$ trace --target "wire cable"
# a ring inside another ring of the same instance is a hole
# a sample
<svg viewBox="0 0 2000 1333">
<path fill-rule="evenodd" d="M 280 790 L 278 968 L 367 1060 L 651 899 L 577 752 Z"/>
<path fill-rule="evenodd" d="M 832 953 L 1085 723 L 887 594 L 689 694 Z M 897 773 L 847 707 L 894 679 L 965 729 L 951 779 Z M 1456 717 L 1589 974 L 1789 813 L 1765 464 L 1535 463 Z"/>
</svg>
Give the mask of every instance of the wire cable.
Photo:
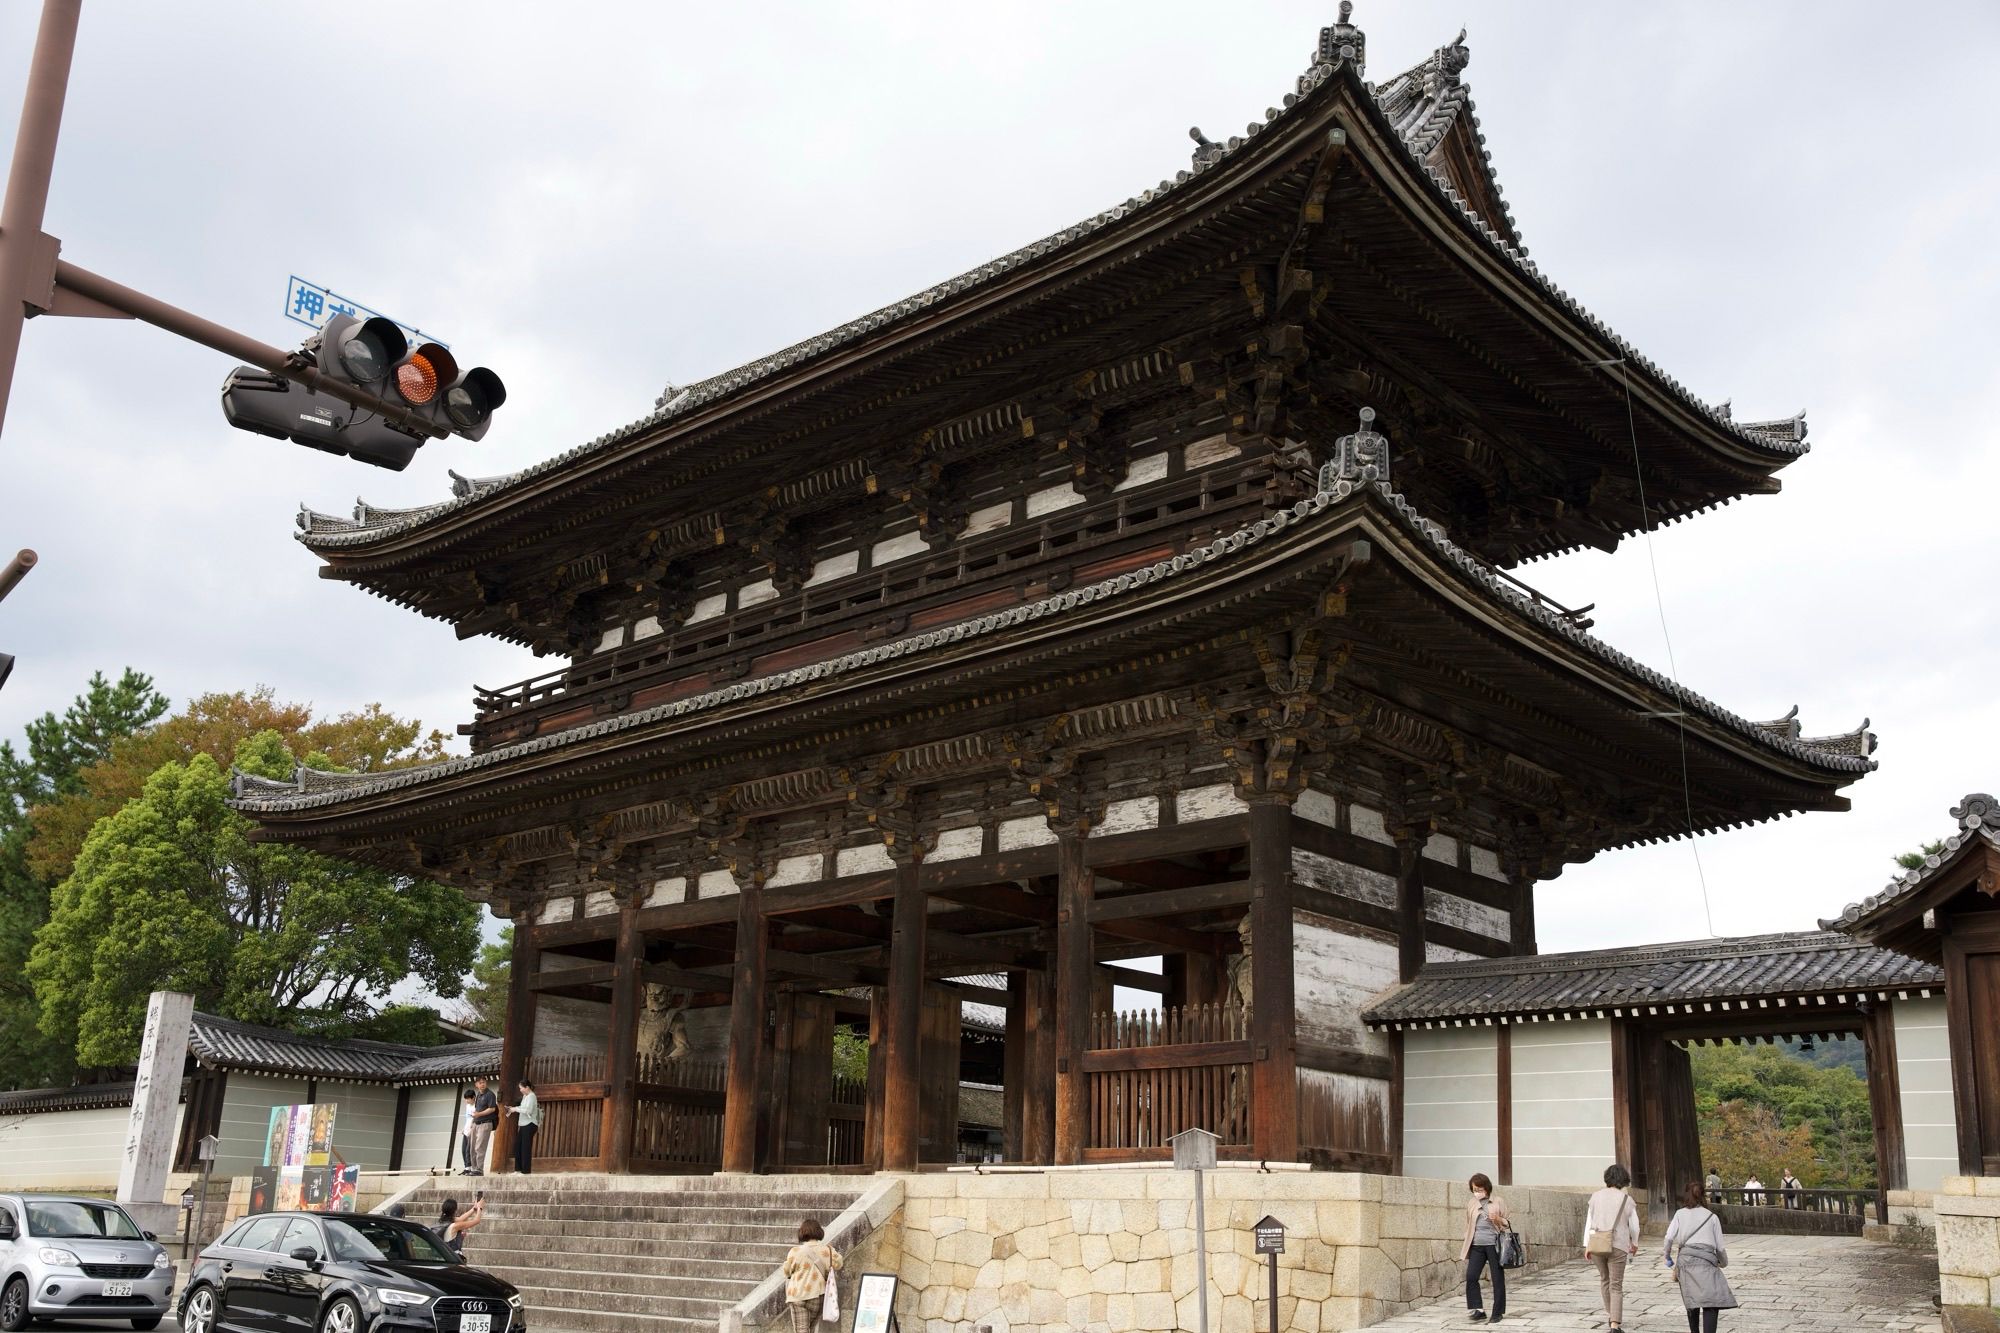
<svg viewBox="0 0 2000 1333">
<path fill-rule="evenodd" d="M 1685 814 L 1709 937 L 1716 937 L 1710 896 L 1700 852 L 1692 800 L 1686 725 L 1686 692 L 1680 681 L 1666 613 L 1653 537 L 1653 523 L 1647 502 L 1627 362 L 1621 357 L 1591 363 L 1603 367 L 1615 367 L 1623 391 L 1636 485 L 1658 616 L 1677 705 L 1676 713 Z"/>
</svg>

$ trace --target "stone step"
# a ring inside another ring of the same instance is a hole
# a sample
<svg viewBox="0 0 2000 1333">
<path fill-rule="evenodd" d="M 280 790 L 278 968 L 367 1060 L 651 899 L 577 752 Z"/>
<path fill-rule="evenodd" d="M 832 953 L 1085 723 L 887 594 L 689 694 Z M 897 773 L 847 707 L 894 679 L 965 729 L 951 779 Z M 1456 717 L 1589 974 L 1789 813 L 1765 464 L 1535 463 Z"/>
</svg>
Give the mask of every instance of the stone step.
<svg viewBox="0 0 2000 1333">
<path fill-rule="evenodd" d="M 672 1243 L 639 1251 L 606 1252 L 587 1238 L 571 1238 L 558 1245 L 544 1243 L 528 1248 L 477 1245 L 468 1237 L 466 1253 L 469 1264 L 498 1274 L 524 1269 L 539 1273 L 583 1271 L 636 1276 L 712 1275 L 720 1280 L 758 1282 L 777 1270 L 784 1260 L 785 1247 L 732 1246 L 726 1258 L 718 1258 L 714 1247 L 688 1243 Z"/>
<path fill-rule="evenodd" d="M 644 1205 L 577 1203 L 526 1203 L 507 1198 L 488 1202 L 488 1217 L 547 1221 L 616 1219 L 637 1222 L 679 1223 L 706 1222 L 734 1225 L 789 1225 L 795 1229 L 802 1218 L 813 1217 L 828 1223 L 846 1209 L 850 1200 L 818 1205 L 781 1206 L 751 1205 Z"/>
<path fill-rule="evenodd" d="M 509 1208 L 543 1207 L 578 1208 L 674 1207 L 679 1208 L 752 1208 L 768 1210 L 840 1210 L 860 1196 L 858 1191 L 766 1191 L 652 1192 L 625 1190 L 586 1191 L 582 1190 L 487 1190 L 489 1204 L 506 1203 Z M 447 1196 L 468 1204 L 476 1191 L 426 1188 L 413 1195 L 404 1206 L 429 1205 L 432 1210 Z"/>
<path fill-rule="evenodd" d="M 476 1228 L 481 1237 L 511 1237 L 586 1236 L 612 1238 L 636 1244 L 670 1241 L 704 1242 L 716 1245 L 747 1243 L 789 1245 L 796 1243 L 796 1223 L 746 1224 L 625 1222 L 613 1220 L 582 1220 L 513 1219 L 503 1215 L 490 1215 Z"/>
<path fill-rule="evenodd" d="M 565 1265 L 559 1268 L 548 1266 L 501 1267 L 481 1262 L 480 1269 L 524 1289 L 538 1283 L 556 1282 L 612 1297 L 660 1297 L 736 1303 L 776 1270 L 744 1265 L 750 1271 L 742 1277 L 726 1277 L 714 1271 L 714 1265 L 703 1265 L 700 1274 L 664 1274 L 600 1271 Z"/>
<path fill-rule="evenodd" d="M 599 1311 L 551 1307 L 531 1311 L 528 1326 L 532 1333 L 715 1333 L 719 1321 L 715 1318 L 695 1319 L 607 1313 Z"/>
<path fill-rule="evenodd" d="M 637 1315 L 706 1320 L 712 1329 L 723 1312 L 733 1306 L 744 1292 L 708 1297 L 630 1295 L 578 1286 L 526 1286 L 518 1288 L 526 1306 L 530 1330 L 545 1322 L 540 1312 L 550 1308 L 630 1316 Z M 570 1281 L 568 1275 L 561 1275 L 559 1280 Z"/>
</svg>

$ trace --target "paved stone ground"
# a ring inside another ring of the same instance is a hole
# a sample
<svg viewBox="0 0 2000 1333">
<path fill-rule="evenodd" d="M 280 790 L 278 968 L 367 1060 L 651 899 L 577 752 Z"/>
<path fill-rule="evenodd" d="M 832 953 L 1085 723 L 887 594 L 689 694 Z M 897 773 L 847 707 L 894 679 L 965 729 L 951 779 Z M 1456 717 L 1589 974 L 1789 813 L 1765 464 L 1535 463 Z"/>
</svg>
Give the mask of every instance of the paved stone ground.
<svg viewBox="0 0 2000 1333">
<path fill-rule="evenodd" d="M 1754 1235 L 1729 1237 L 1729 1278 L 1742 1308 L 1721 1313 L 1719 1333 L 1846 1333 L 1852 1330 L 1931 1330 L 1940 1325 L 1932 1300 L 1938 1278 L 1934 1254 L 1853 1238 Z M 1606 1328 L 1595 1267 L 1581 1260 L 1509 1282 L 1508 1311 L 1501 1330 L 1585 1330 Z M 1659 1238 L 1648 1236 L 1628 1269 L 1624 1286 L 1624 1328 L 1637 1333 L 1683 1333 L 1687 1326 L 1676 1283 L 1660 1262 Z M 1372 1326 L 1368 1333 L 1427 1333 L 1484 1328 L 1469 1322 L 1461 1294 Z"/>
</svg>

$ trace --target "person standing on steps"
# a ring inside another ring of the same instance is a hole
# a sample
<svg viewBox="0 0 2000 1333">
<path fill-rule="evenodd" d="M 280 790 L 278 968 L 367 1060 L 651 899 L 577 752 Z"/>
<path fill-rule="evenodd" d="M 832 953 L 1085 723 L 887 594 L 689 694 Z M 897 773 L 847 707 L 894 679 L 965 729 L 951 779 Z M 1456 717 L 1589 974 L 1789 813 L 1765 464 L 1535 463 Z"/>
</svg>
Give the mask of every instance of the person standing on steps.
<svg viewBox="0 0 2000 1333">
<path fill-rule="evenodd" d="M 782 1272 L 786 1281 L 786 1299 L 793 1333 L 813 1333 L 816 1324 L 821 1318 L 827 1287 L 834 1273 L 842 1268 L 842 1259 L 837 1251 L 825 1241 L 822 1227 L 814 1218 L 807 1218 L 799 1225 L 797 1244 L 789 1250 L 782 1264 Z"/>
<path fill-rule="evenodd" d="M 463 1173 L 470 1174 L 473 1170 L 472 1142 L 475 1093 L 468 1089 L 463 1095 L 460 1110 L 460 1147 L 461 1169 Z"/>
<path fill-rule="evenodd" d="M 1638 1253 L 1640 1226 L 1635 1204 L 1626 1190 L 1632 1182 L 1628 1170 L 1615 1162 L 1603 1172 L 1604 1188 L 1594 1193 L 1588 1201 L 1583 1239 L 1586 1256 L 1598 1271 L 1602 1302 L 1612 1333 L 1622 1333 L 1622 1287 L 1629 1259 Z"/>
<path fill-rule="evenodd" d="M 1506 1307 L 1505 1278 L 1499 1255 L 1499 1232 L 1511 1229 L 1504 1202 L 1494 1196 L 1492 1182 L 1483 1172 L 1470 1176 L 1464 1241 L 1460 1260 L 1465 1263 L 1465 1284 L 1467 1305 L 1473 1322 L 1502 1322 Z M 1482 1308 L 1480 1284 L 1481 1271 L 1490 1268 L 1493 1291 L 1493 1308 L 1490 1318 Z"/>
<path fill-rule="evenodd" d="M 1717 1333 L 1719 1310 L 1737 1308 L 1738 1303 L 1722 1270 L 1727 1266 L 1728 1258 L 1719 1217 L 1705 1205 L 1701 1183 L 1690 1180 L 1680 1194 L 1680 1206 L 1669 1226 L 1662 1246 L 1667 1265 L 1676 1274 L 1691 1333 Z"/>
<path fill-rule="evenodd" d="M 471 1145 L 472 1164 L 468 1174 L 484 1176 L 486 1169 L 491 1140 L 499 1118 L 499 1100 L 484 1076 L 475 1080 L 472 1118 Z"/>
<path fill-rule="evenodd" d="M 531 1174 L 533 1141 L 538 1131 L 540 1118 L 538 1098 L 531 1080 L 523 1076 L 517 1083 L 517 1104 L 504 1108 L 507 1114 L 517 1116 L 517 1126 L 514 1144 L 515 1171 L 520 1174 Z"/>
</svg>

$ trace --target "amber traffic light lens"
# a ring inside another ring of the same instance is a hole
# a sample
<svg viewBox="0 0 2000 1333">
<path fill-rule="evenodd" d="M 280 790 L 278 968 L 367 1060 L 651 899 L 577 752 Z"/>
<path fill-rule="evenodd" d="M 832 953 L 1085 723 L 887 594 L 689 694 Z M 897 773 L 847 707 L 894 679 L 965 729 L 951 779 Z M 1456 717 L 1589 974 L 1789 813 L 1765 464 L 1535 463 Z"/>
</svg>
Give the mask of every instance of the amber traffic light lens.
<svg viewBox="0 0 2000 1333">
<path fill-rule="evenodd" d="M 406 360 L 396 371 L 396 386 L 400 395 L 409 403 L 422 405 L 429 402 L 435 397 L 438 387 L 437 369 L 426 355 L 420 353 Z"/>
</svg>

